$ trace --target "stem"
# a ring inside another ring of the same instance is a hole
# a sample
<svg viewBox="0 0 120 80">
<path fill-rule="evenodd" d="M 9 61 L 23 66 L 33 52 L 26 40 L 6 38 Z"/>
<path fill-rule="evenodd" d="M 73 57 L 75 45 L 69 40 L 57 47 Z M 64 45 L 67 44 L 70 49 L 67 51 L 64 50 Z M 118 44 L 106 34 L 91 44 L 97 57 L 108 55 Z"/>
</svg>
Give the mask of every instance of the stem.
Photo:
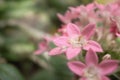
<svg viewBox="0 0 120 80">
<path fill-rule="evenodd" d="M 52 66 L 43 60 L 39 58 L 35 55 L 30 55 L 30 57 L 29 58 L 34 62 L 37 64 L 39 64 L 37 65 L 43 68 L 48 70 L 52 70 Z"/>
<path fill-rule="evenodd" d="M 118 75 L 114 74 L 112 75 L 114 76 L 119 80 L 120 80 L 120 77 Z"/>
</svg>

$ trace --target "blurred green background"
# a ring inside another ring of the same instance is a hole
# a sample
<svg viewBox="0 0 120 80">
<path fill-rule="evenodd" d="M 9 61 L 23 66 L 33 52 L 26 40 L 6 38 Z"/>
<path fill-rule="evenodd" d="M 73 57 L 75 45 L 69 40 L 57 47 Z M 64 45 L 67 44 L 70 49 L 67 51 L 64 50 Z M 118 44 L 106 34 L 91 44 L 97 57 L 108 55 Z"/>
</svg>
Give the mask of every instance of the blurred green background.
<svg viewBox="0 0 120 80">
<path fill-rule="evenodd" d="M 42 55 L 37 56 L 33 55 L 33 53 L 37 48 L 37 46 L 41 39 L 41 35 L 40 34 L 45 32 L 49 34 L 53 34 L 61 25 L 61 23 L 55 14 L 60 13 L 65 13 L 69 6 L 77 6 L 81 4 L 86 4 L 92 1 L 93 0 L 0 0 L 0 80 L 77 80 L 73 78 L 74 75 L 70 72 L 66 65 L 66 61 L 68 61 L 63 58 L 64 57 L 58 56 L 53 57 L 48 60 Z M 41 66 L 40 64 L 44 65 L 45 66 Z"/>
</svg>

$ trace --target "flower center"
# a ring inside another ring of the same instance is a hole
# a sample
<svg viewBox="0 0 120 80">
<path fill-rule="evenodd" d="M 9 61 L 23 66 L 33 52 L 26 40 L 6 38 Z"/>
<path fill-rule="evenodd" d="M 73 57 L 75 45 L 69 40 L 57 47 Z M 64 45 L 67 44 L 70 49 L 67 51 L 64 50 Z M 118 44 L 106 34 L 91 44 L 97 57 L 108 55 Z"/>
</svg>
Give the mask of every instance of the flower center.
<svg viewBox="0 0 120 80">
<path fill-rule="evenodd" d="M 85 69 L 84 73 L 84 77 L 88 78 L 86 79 L 89 80 L 100 80 L 100 78 L 98 74 L 99 74 L 98 69 L 96 67 L 92 66 L 88 67 L 87 69 Z"/>
<path fill-rule="evenodd" d="M 77 37 L 72 38 L 69 40 L 70 44 L 74 47 L 81 47 L 87 44 L 87 42 L 85 38 L 81 36 L 77 36 Z"/>
<path fill-rule="evenodd" d="M 66 51 L 67 47 L 66 46 L 62 46 L 61 49 L 63 52 Z"/>
</svg>

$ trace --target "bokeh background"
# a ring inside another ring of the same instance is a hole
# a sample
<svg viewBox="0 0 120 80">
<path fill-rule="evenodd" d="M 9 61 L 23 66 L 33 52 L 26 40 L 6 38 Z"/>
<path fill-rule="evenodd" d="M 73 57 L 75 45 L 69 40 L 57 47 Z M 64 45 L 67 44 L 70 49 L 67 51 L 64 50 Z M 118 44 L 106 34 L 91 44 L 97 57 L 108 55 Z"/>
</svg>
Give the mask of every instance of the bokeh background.
<svg viewBox="0 0 120 80">
<path fill-rule="evenodd" d="M 36 49 L 37 49 L 38 45 L 38 44 L 41 40 L 42 35 L 40 34 L 54 34 L 56 31 L 61 25 L 61 23 L 58 18 L 56 14 L 59 13 L 64 14 L 67 9 L 68 11 L 68 7 L 73 6 L 77 6 L 83 4 L 87 4 L 93 1 L 91 0 L 0 0 L 0 80 L 75 80 L 74 78 L 74 74 L 72 74 L 69 70 L 66 65 L 66 59 L 61 56 L 56 56 L 49 59 L 47 58 L 50 56 L 41 55 L 37 56 L 33 54 Z"/>
</svg>

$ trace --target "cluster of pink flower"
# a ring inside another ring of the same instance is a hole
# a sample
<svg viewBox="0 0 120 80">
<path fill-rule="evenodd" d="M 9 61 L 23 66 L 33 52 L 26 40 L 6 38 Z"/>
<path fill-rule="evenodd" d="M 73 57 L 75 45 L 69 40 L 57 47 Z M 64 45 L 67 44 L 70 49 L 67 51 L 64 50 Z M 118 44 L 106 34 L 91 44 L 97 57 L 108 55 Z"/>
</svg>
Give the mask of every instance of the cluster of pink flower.
<svg viewBox="0 0 120 80">
<path fill-rule="evenodd" d="M 85 6 L 83 5 L 73 8 L 75 7 L 70 7 L 69 9 L 71 10 L 68 10 L 65 14 L 65 15 L 58 14 L 59 19 L 65 24 L 67 24 L 71 22 L 79 26 L 81 26 L 81 28 L 85 26 L 85 25 L 90 23 L 93 22 L 91 23 L 95 23 L 98 25 L 96 26 L 103 26 L 105 27 L 110 26 L 112 30 L 110 31 L 113 32 L 114 35 L 119 36 L 120 34 L 119 26 L 120 18 L 120 12 L 119 7 L 120 9 L 120 4 L 116 3 L 107 5 L 105 6 L 106 5 L 101 5 L 96 3 L 92 3 Z M 102 24 L 100 25 L 97 24 Z"/>
<path fill-rule="evenodd" d="M 85 56 L 85 64 L 81 61 L 69 61 L 68 64 L 69 69 L 76 74 L 82 77 L 81 78 L 80 80 L 109 80 L 109 78 L 105 75 L 108 75 L 112 73 L 118 68 L 118 65 L 119 61 L 110 59 L 110 55 L 106 55 L 102 58 L 104 58 L 102 62 L 98 64 L 98 57 L 96 53 L 97 52 L 101 53 L 105 50 L 104 47 L 105 44 L 105 47 L 109 47 L 109 45 L 113 44 L 113 40 L 114 42 L 116 38 L 120 37 L 120 9 L 120 4 L 116 3 L 107 5 L 102 5 L 94 3 L 92 3 L 85 6 L 83 5 L 76 7 L 70 7 L 68 11 L 65 14 L 65 15 L 58 14 L 59 19 L 63 22 L 62 28 L 57 31 L 61 33 L 61 34 L 54 37 L 51 38 L 53 39 L 46 39 L 46 41 L 41 43 L 40 42 L 39 48 L 40 48 L 36 53 L 36 54 L 41 53 L 47 50 L 49 42 L 53 41 L 52 42 L 58 47 L 56 47 L 49 51 L 49 55 L 58 55 L 64 53 L 65 53 L 66 56 L 68 60 L 76 60 L 77 55 L 78 56 L 81 56 L 83 50 L 87 52 Z M 101 44 L 103 43 L 102 47 L 101 48 Z M 104 44 L 103 42 L 104 40 Z M 102 48 L 103 46 L 103 50 Z"/>
</svg>

